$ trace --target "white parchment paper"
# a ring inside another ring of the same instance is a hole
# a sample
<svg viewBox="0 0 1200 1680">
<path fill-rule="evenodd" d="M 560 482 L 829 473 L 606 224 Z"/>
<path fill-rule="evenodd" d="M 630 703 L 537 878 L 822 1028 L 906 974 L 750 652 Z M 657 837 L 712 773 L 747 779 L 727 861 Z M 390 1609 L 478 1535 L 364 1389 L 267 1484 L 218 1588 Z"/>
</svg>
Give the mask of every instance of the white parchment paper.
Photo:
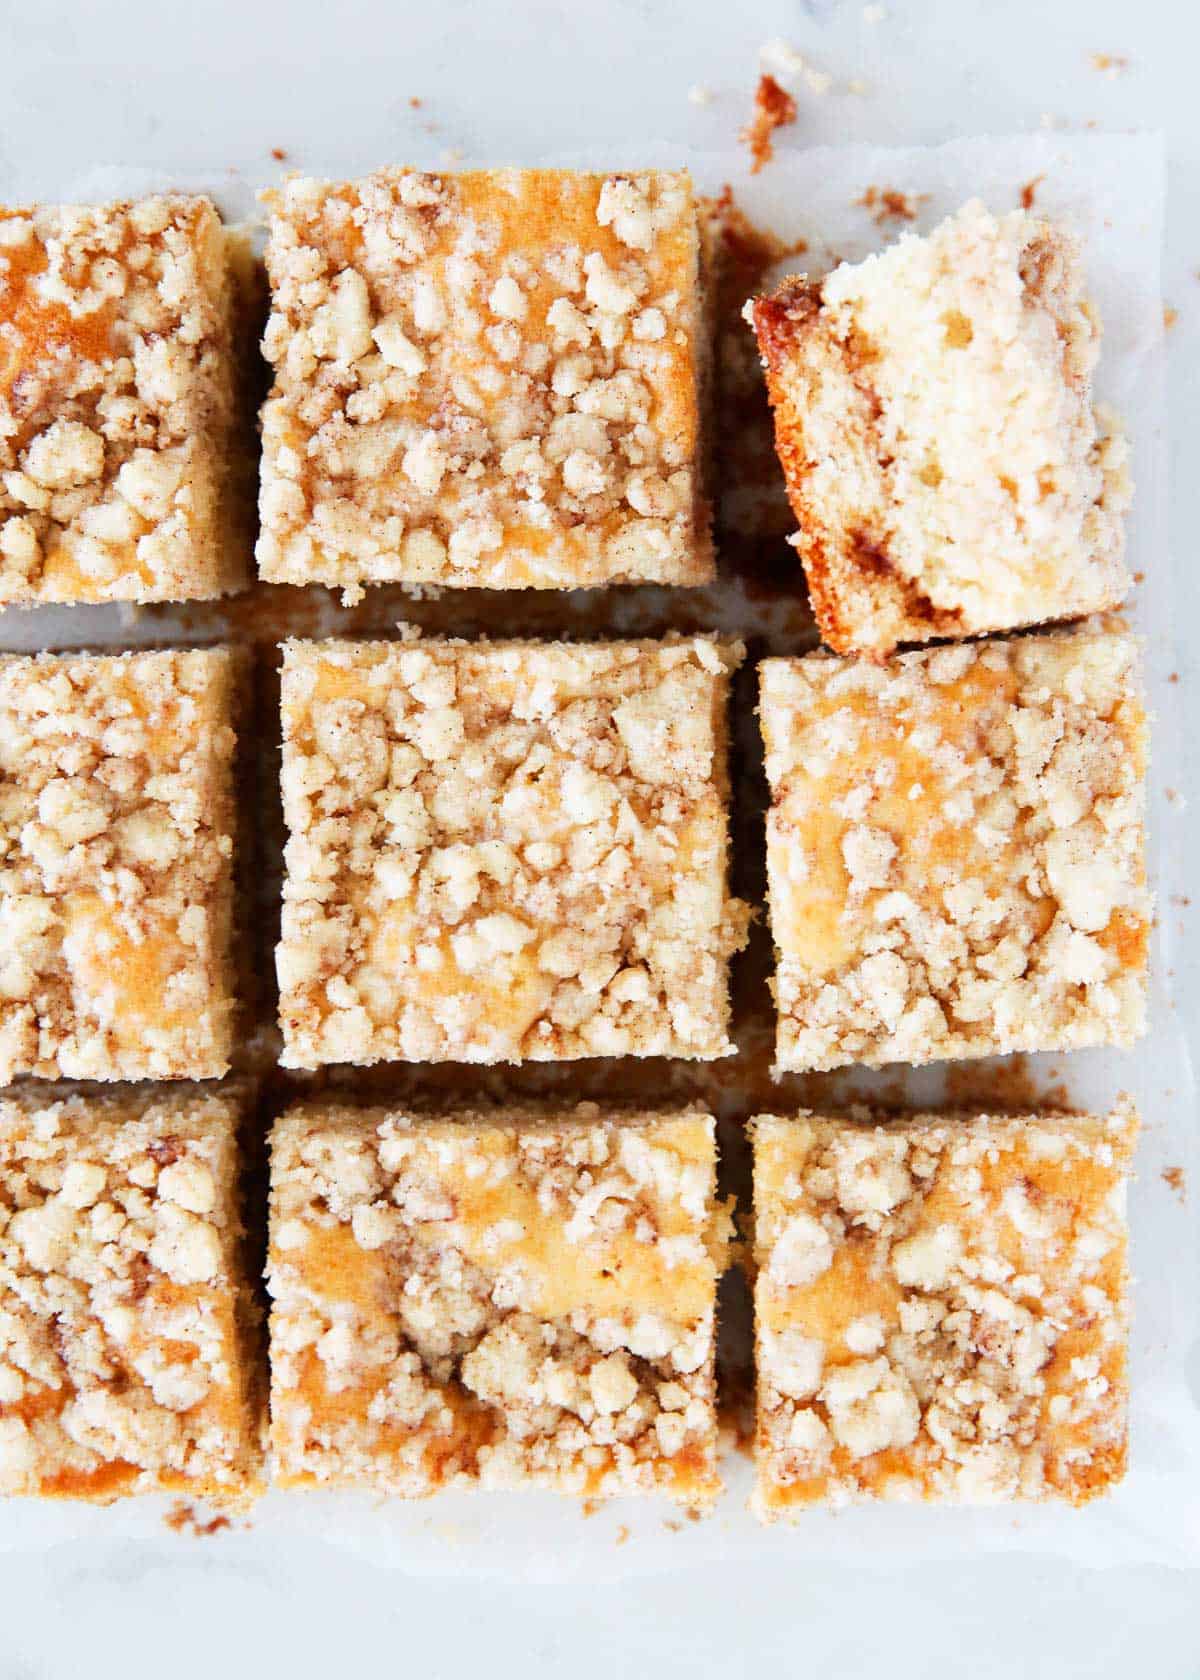
<svg viewBox="0 0 1200 1680">
<path fill-rule="evenodd" d="M 350 1495 L 270 1493 L 249 1522 L 264 1551 L 282 1534 L 333 1540 L 375 1562 L 413 1573 L 546 1581 L 685 1569 L 700 1563 L 773 1557 L 898 1565 L 977 1552 L 1034 1551 L 1097 1566 L 1200 1563 L 1200 1361 L 1197 1337 L 1200 1249 L 1195 1088 L 1186 1036 L 1198 999 L 1174 994 L 1173 952 L 1180 921 L 1172 902 L 1188 890 L 1173 833 L 1179 800 L 1172 783 L 1187 695 L 1173 679 L 1173 595 L 1167 531 L 1163 321 L 1159 279 L 1164 161 L 1156 136 L 1047 135 L 965 140 L 934 149 L 829 148 L 781 152 L 758 177 L 748 177 L 744 152 L 678 153 L 651 146 L 625 157 L 587 153 L 521 161 L 600 167 L 688 163 L 702 190 L 716 192 L 728 181 L 750 219 L 810 248 L 789 266 L 820 270 L 839 258 L 856 259 L 896 236 L 896 224 L 881 229 L 860 201 L 871 187 L 910 194 L 923 229 L 975 195 L 997 211 L 1015 207 L 1025 186 L 1036 182 L 1036 208 L 1074 226 L 1085 241 L 1091 286 L 1106 327 L 1097 391 L 1125 415 L 1132 434 L 1137 495 L 1130 526 L 1129 566 L 1141 578 L 1129 614 L 1143 638 L 1153 713 L 1149 862 L 1160 910 L 1154 943 L 1150 1034 L 1138 1050 L 1039 1059 L 1080 1106 L 1105 1107 L 1120 1089 L 1133 1092 L 1145 1117 L 1130 1211 L 1136 1291 L 1132 1357 L 1132 1446 L 1130 1475 L 1111 1496 L 1079 1511 L 1046 1506 L 974 1510 L 884 1506 L 808 1514 L 796 1527 L 763 1529 L 745 1510 L 752 1467 L 736 1450 L 724 1462 L 727 1491 L 711 1517 L 693 1524 L 657 1501 L 615 1501 L 588 1516 L 552 1495 L 448 1495 L 414 1505 Z M 0 1551 L 41 1548 L 66 1539 L 159 1536 L 167 1501 L 139 1500 L 102 1510 L 15 1500 L 0 1506 Z M 24 650 L 67 643 L 130 647 L 150 634 L 127 609 L 12 611 L 0 618 L 0 648 Z M 252 189 L 221 171 L 168 181 L 146 170 L 104 169 L 63 185 L 63 198 L 99 199 L 171 186 L 209 190 L 232 219 L 253 213 Z M 738 589 L 713 595 L 721 625 L 736 628 L 745 604 Z M 938 1096 L 937 1069 L 912 1075 L 908 1093 L 915 1103 Z M 3 195 L 19 202 L 21 183 L 0 179 Z M 175 636 L 159 618 L 152 639 Z M 1180 1168 L 1180 1189 L 1162 1175 Z"/>
</svg>

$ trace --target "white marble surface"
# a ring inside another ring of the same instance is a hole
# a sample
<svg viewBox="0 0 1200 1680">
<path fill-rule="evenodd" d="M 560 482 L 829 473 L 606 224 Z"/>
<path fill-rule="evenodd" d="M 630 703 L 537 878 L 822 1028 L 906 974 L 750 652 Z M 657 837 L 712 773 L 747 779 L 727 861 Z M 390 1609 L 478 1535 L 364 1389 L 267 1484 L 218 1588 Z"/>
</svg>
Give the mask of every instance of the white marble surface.
<svg viewBox="0 0 1200 1680">
<path fill-rule="evenodd" d="M 883 21 L 867 22 L 859 0 L 654 3 L 650 0 L 509 0 L 509 4 L 359 0 L 276 3 L 0 3 L 0 174 L 30 195 L 56 196 L 92 160 L 186 171 L 218 161 L 254 181 L 271 178 L 275 146 L 300 168 L 353 169 L 396 158 L 439 163 L 450 146 L 471 162 L 607 141 L 623 157 L 639 142 L 718 146 L 744 121 L 762 43 L 785 37 L 841 85 L 861 76 L 866 94 L 801 95 L 801 120 L 781 145 L 866 140 L 898 144 L 1037 128 L 1045 112 L 1066 126 L 1164 127 L 1171 159 L 1165 296 L 1180 312 L 1169 342 L 1176 559 L 1187 563 L 1200 489 L 1190 450 L 1200 397 L 1190 373 L 1200 334 L 1200 233 L 1192 207 L 1200 179 L 1200 104 L 1194 93 L 1196 26 L 1166 0 L 1131 8 L 1111 0 L 887 0 Z M 393 1663 L 434 1675 L 523 1673 L 530 1662 L 574 1675 L 750 1673 L 774 1663 L 831 1677 L 854 1676 L 884 1661 L 892 1674 L 1126 1676 L 1137 1667 L 1163 1680 L 1200 1674 L 1200 1583 L 1195 1574 L 1146 1568 L 1097 1575 L 1040 1559 L 999 1558 L 885 1572 L 788 1561 L 787 1548 L 752 1573 L 710 1568 L 585 1590 L 419 1580 L 385 1572 L 308 1538 L 262 1545 L 254 1534 L 75 1545 L 0 1560 L 0 1680 L 52 1676 L 278 1672 L 306 1676 Z M 1179 668 L 1190 690 L 1196 660 L 1184 636 L 1196 619 L 1195 575 L 1177 565 Z M 1197 973 L 1191 909 L 1162 907 L 1181 928 L 1173 959 L 1178 982 Z M 1127 54 L 1130 67 L 1112 80 L 1089 65 L 1092 53 Z M 1190 811 L 1174 806 L 1181 849 L 1199 839 Z M 1171 767 L 1174 787 L 1188 789 L 1196 765 L 1194 739 L 1189 763 Z M 715 94 L 703 107 L 686 96 L 699 83 Z"/>
</svg>

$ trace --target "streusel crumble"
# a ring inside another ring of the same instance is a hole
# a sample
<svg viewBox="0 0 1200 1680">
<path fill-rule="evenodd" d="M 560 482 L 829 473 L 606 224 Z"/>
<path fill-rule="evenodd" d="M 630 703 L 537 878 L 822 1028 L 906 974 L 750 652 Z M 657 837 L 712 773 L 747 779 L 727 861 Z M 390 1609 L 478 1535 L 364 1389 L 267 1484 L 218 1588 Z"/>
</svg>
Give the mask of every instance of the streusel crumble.
<svg viewBox="0 0 1200 1680">
<path fill-rule="evenodd" d="M 408 1497 L 454 1486 L 542 1486 L 585 1497 L 660 1492 L 689 1505 L 707 1504 L 718 1492 L 714 1374 L 716 1283 L 724 1264 L 728 1219 L 715 1202 L 715 1123 L 703 1110 L 618 1116 L 590 1104 L 559 1112 L 517 1108 L 434 1117 L 315 1104 L 293 1109 L 277 1123 L 272 1141 L 270 1246 L 272 1447 L 276 1480 L 283 1486 L 355 1485 Z"/>
<path fill-rule="evenodd" d="M 267 261 L 273 304 L 263 349 L 275 368 L 275 386 L 264 409 L 259 570 L 270 581 L 359 586 L 384 580 L 500 588 L 573 588 L 621 582 L 703 583 L 712 577 L 709 512 L 700 472 L 708 353 L 695 199 L 687 174 L 608 175 L 517 169 L 437 175 L 390 169 L 347 184 L 295 178 L 273 193 Z"/>
<path fill-rule="evenodd" d="M 777 955 L 778 1069 L 828 1069 L 851 1063 L 923 1062 L 988 1054 L 1129 1043 L 1143 1030 L 1150 904 L 1144 873 L 1145 718 L 1136 642 L 1126 634 L 1095 630 L 913 652 L 881 665 L 823 655 L 762 663 L 760 712 L 772 800 L 767 829 L 769 900 Z"/>
<path fill-rule="evenodd" d="M 215 1077 L 228 1069 L 235 993 L 231 952 L 234 814 L 232 765 L 238 658 L 227 650 L 0 658 L 0 1085 L 20 1074 L 93 1079 Z"/>
<path fill-rule="evenodd" d="M 222 596 L 247 581 L 253 480 L 247 420 L 243 411 L 247 245 L 224 229 L 208 198 L 167 195 L 101 206 L 40 206 L 25 210 L 0 209 L 0 602 L 178 601 Z"/>
<path fill-rule="evenodd" d="M 285 645 L 282 683 L 284 811 L 290 831 L 278 969 L 285 1066 L 388 1060 L 484 1062 L 662 1055 L 705 1059 L 729 1054 L 727 963 L 744 936 L 745 908 L 727 895 L 726 700 L 741 646 L 694 637 L 629 643 L 291 642 Z"/>
<path fill-rule="evenodd" d="M 265 1392 L 259 1372 L 259 1313 L 249 1279 L 239 1206 L 237 1133 L 243 1095 L 237 1087 L 130 1090 L 102 1095 L 29 1087 L 0 1096 L 0 1493 L 110 1501 L 122 1495 L 167 1490 L 240 1506 L 261 1490 Z"/>
<path fill-rule="evenodd" d="M 1107 1491 L 1124 1474 L 1127 1450 L 1128 1273 L 1125 1189 L 1138 1118 L 1124 1099 L 1111 1116 L 945 1114 L 886 1121 L 883 1116 L 760 1118 L 754 1123 L 758 1417 L 756 1509 L 766 1519 L 802 1512 L 808 1505 L 880 1499 L 971 1503 L 1058 1499 L 1080 1504 Z"/>
<path fill-rule="evenodd" d="M 1126 443 L 1114 416 L 1092 406 L 1091 375 L 1099 354 L 1100 321 L 1084 295 L 1080 248 L 1066 231 L 1024 211 L 995 218 L 974 201 L 924 239 L 908 233 L 882 254 L 837 269 L 821 283 L 796 278 L 748 306 L 767 372 L 780 453 L 799 530 L 795 537 L 823 638 L 837 651 L 885 655 L 900 642 L 971 634 L 1081 616 L 1117 605 L 1127 593 L 1123 519 L 1130 497 Z"/>
</svg>

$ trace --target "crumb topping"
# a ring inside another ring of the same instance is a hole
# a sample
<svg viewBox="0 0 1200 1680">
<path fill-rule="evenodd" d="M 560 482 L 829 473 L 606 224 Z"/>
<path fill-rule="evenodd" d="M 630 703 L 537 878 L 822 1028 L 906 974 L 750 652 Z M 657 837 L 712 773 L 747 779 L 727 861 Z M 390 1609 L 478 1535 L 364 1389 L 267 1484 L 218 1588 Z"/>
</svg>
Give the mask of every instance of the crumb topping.
<svg viewBox="0 0 1200 1680">
<path fill-rule="evenodd" d="M 220 596 L 243 581 L 246 540 L 230 456 L 240 425 L 236 353 L 239 255 L 208 199 L 169 195 L 99 207 L 65 206 L 0 211 L 0 602 L 133 600 L 143 602 Z"/>
<path fill-rule="evenodd" d="M 339 185 L 297 177 L 266 197 L 272 212 L 267 258 L 273 299 L 263 350 L 275 369 L 275 386 L 264 410 L 259 568 L 268 580 L 356 586 L 386 579 L 459 586 L 563 588 L 625 581 L 706 582 L 712 575 L 707 506 L 699 479 L 699 416 L 707 373 L 696 208 L 688 176 L 653 172 L 634 176 L 511 170 L 439 175 L 389 170 Z"/>
<path fill-rule="evenodd" d="M 744 939 L 746 909 L 728 897 L 725 716 L 729 675 L 741 659 L 741 646 L 697 639 L 584 645 L 456 642 L 288 643 L 283 657 L 284 809 L 290 832 L 278 968 L 287 1067 L 381 1060 L 486 1062 L 631 1055 L 709 1058 L 729 1054 L 727 960 Z"/>
<path fill-rule="evenodd" d="M 768 1520 L 815 1503 L 919 1499 L 971 1503 L 1057 1498 L 1083 1504 L 1121 1478 L 1126 1464 L 1128 1291 L 1124 1194 L 1138 1121 L 1125 1099 L 1110 1117 L 926 1115 L 877 1125 L 864 1112 L 849 1120 L 803 1114 L 795 1119 L 760 1118 L 754 1123 L 758 1417 L 756 1508 Z"/>
<path fill-rule="evenodd" d="M 231 951 L 235 657 L 225 650 L 0 658 L 0 1085 L 21 1074 L 92 1079 L 216 1077 L 229 1066 L 234 992 Z"/>
<path fill-rule="evenodd" d="M 778 1068 L 818 1069 L 1131 1042 L 1143 1030 L 1150 903 L 1144 872 L 1145 717 L 1135 641 L 1124 633 L 1094 632 L 949 647 L 899 656 L 884 666 L 823 656 L 763 662 L 760 708 L 772 805 L 768 818 L 768 893 L 777 952 Z"/>
<path fill-rule="evenodd" d="M 751 174 L 757 174 L 774 156 L 773 134 L 777 128 L 795 123 L 797 111 L 795 99 L 772 75 L 764 73 L 760 76 L 755 92 L 753 114 L 741 137 L 751 153 Z"/>
<path fill-rule="evenodd" d="M 1127 446 L 1115 415 L 1092 406 L 1091 377 L 1099 352 L 1100 321 L 1085 296 L 1080 247 L 1064 230 L 1023 210 L 995 218 L 974 201 L 924 239 L 907 233 L 881 254 L 837 269 L 819 285 L 800 278 L 747 308 L 767 370 L 780 453 L 799 530 L 794 540 L 804 564 L 823 636 L 836 651 L 887 655 L 899 642 L 1009 628 L 1105 610 L 1121 602 L 1130 584 L 1123 564 L 1124 516 L 1131 497 Z"/>
<path fill-rule="evenodd" d="M 537 1483 L 582 1496 L 661 1491 L 688 1503 L 706 1503 L 717 1491 L 713 1362 L 716 1282 L 724 1260 L 727 1221 L 715 1206 L 714 1121 L 702 1110 L 614 1118 L 587 1104 L 565 1115 L 524 1109 L 432 1117 L 314 1105 L 293 1110 L 277 1123 L 272 1143 L 271 1290 L 272 1442 L 278 1478 L 285 1485 L 358 1485 L 411 1497 L 460 1483 L 502 1488 Z"/>
<path fill-rule="evenodd" d="M 258 1386 L 251 1343 L 256 1310 L 244 1270 L 236 1187 L 238 1100 L 232 1093 L 140 1093 L 104 1096 L 0 1095 L 0 1492 L 101 1500 L 159 1489 L 185 1490 L 238 1504 L 257 1492 L 260 1459 Z"/>
</svg>

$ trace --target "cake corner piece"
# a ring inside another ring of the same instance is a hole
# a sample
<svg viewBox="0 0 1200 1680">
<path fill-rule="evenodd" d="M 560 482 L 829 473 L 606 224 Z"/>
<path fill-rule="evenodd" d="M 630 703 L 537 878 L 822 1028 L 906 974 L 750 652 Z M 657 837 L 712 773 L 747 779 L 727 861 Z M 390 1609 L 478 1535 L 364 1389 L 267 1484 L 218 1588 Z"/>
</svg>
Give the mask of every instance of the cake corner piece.
<svg viewBox="0 0 1200 1680">
<path fill-rule="evenodd" d="M 0 1094 L 0 1305 L 5 1327 L 0 1359 L 0 1493 L 105 1503 L 134 1494 L 173 1493 L 242 1511 L 264 1490 L 265 1385 L 262 1379 L 261 1324 L 242 1219 L 238 1136 L 250 1088 L 236 1080 L 224 1086 L 130 1087 L 119 1091 L 31 1085 Z"/>
<path fill-rule="evenodd" d="M 1123 1097 L 1109 1115 L 876 1114 L 761 1116 L 753 1123 L 758 1400 L 754 1508 L 762 1520 L 797 1519 L 809 1507 L 881 1500 L 979 1504 L 1055 1500 L 1080 1505 L 1109 1492 L 1125 1473 L 1128 1447 L 1128 1270 L 1125 1189 L 1138 1129 L 1137 1110 Z"/>
<path fill-rule="evenodd" d="M 1023 210 L 995 217 L 974 201 L 922 238 L 912 233 L 858 264 L 842 264 L 820 282 L 794 277 L 749 305 L 775 414 L 776 441 L 798 527 L 795 537 L 823 637 L 836 652 L 886 657 L 897 645 L 1030 626 L 1104 611 L 1121 604 L 1131 583 L 1123 563 L 1124 517 L 1131 496 L 1127 445 L 1114 414 L 1092 401 L 1091 376 L 1099 352 L 1099 318 L 1085 295 L 1079 242 L 1063 228 Z M 947 408 L 962 418 L 957 430 L 944 426 Z"/>
</svg>

